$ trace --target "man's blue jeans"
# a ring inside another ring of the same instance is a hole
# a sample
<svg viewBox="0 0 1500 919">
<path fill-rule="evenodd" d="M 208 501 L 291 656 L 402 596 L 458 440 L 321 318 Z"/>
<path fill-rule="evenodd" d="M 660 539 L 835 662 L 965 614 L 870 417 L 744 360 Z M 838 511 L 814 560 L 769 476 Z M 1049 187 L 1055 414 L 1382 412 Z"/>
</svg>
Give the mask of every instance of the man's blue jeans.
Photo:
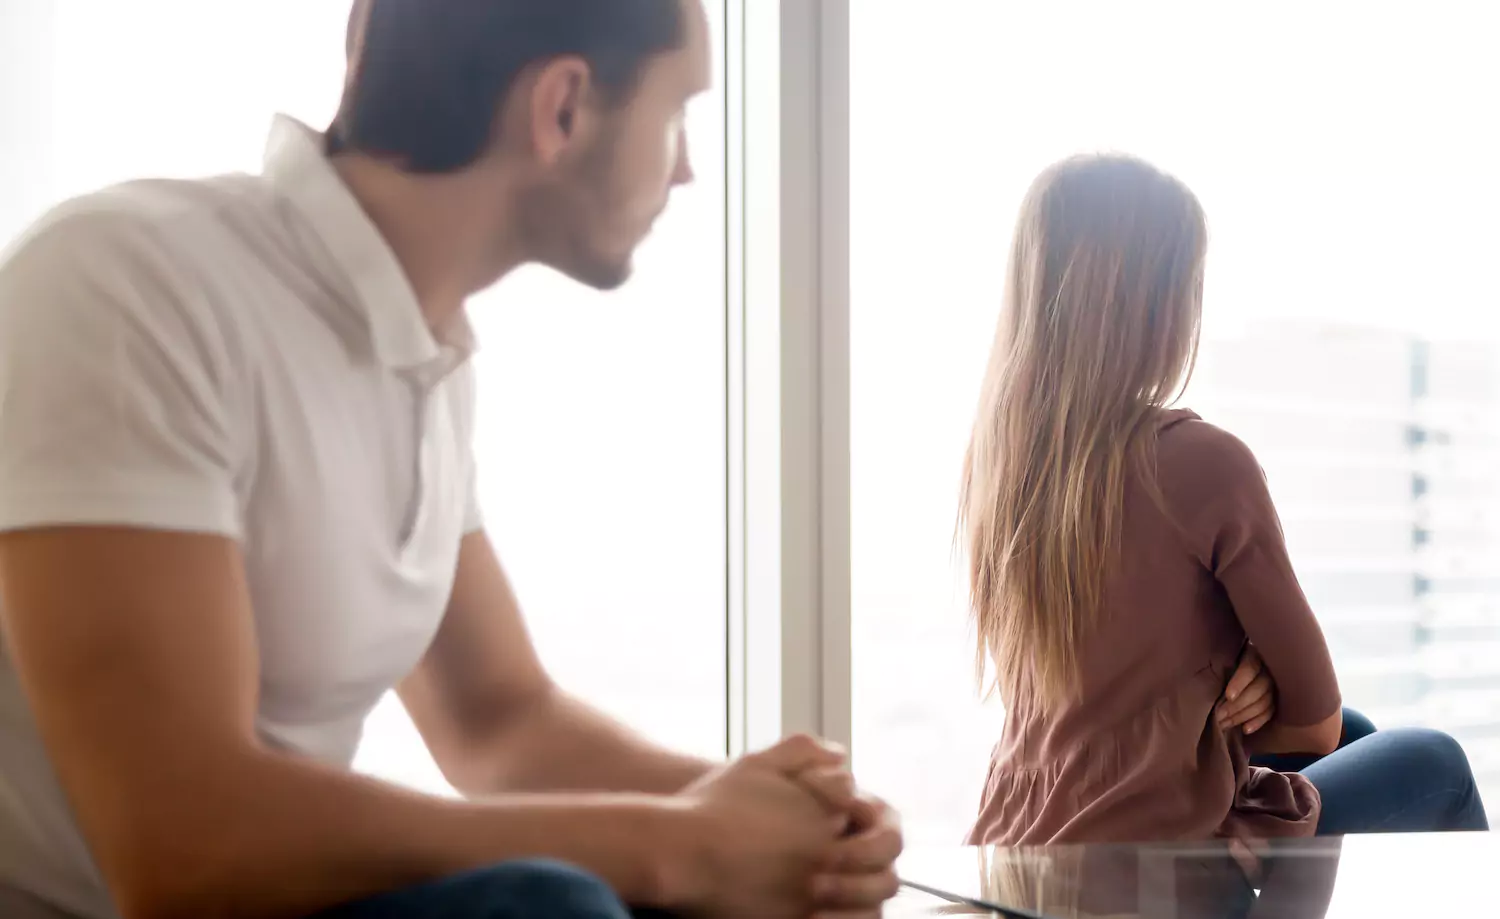
<svg viewBox="0 0 1500 919">
<path fill-rule="evenodd" d="M 646 919 L 648 913 L 631 913 L 606 884 L 582 870 L 554 862 L 529 860 L 506 863 L 425 884 L 340 907 L 318 915 L 317 919 L 632 919 Z"/>
</svg>

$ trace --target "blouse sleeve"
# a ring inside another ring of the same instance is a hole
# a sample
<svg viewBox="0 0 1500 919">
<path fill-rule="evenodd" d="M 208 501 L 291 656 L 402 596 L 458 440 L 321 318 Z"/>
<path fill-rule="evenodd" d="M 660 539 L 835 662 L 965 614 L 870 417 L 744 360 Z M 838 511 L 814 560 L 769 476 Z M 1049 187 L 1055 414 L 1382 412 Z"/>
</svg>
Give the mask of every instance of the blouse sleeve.
<svg viewBox="0 0 1500 919">
<path fill-rule="evenodd" d="M 1164 458 L 1162 473 L 1172 475 L 1171 490 L 1184 500 L 1172 502 L 1187 509 L 1187 528 L 1198 557 L 1220 583 L 1250 641 L 1256 646 L 1277 686 L 1277 722 L 1297 728 L 1319 724 L 1341 709 L 1342 700 L 1326 640 L 1293 571 L 1278 514 L 1274 508 L 1263 470 L 1247 446 L 1231 434 L 1201 421 L 1191 421 L 1174 428 L 1170 470 Z"/>
</svg>

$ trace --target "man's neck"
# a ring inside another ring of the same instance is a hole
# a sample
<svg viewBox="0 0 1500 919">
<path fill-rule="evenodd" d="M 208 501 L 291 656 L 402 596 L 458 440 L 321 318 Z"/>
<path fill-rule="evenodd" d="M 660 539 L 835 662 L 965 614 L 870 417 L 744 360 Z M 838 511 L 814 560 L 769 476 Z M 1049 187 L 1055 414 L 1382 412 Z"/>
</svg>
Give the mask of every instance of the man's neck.
<svg viewBox="0 0 1500 919">
<path fill-rule="evenodd" d="M 496 214 L 486 215 L 474 205 L 474 195 L 465 176 L 431 176 L 406 174 L 387 164 L 357 155 L 342 155 L 331 158 L 333 167 L 392 250 L 411 285 L 430 328 L 443 328 L 461 309 L 470 295 L 493 284 L 523 262 L 516 246 L 511 253 L 497 253 L 494 238 L 488 235 Z"/>
</svg>

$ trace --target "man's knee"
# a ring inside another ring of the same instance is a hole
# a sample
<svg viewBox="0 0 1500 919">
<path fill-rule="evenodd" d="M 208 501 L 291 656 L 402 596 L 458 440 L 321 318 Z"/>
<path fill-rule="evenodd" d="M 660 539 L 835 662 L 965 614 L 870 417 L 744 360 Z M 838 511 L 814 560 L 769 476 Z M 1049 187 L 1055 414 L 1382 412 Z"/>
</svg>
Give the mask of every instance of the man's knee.
<svg viewBox="0 0 1500 919">
<path fill-rule="evenodd" d="M 562 919 L 628 919 L 629 912 L 609 886 L 594 875 L 567 864 L 543 860 L 524 860 L 505 863 L 476 871 L 454 881 L 466 889 L 465 898 L 494 904 L 492 911 L 475 913 L 475 919 L 528 919 L 532 916 Z"/>
</svg>

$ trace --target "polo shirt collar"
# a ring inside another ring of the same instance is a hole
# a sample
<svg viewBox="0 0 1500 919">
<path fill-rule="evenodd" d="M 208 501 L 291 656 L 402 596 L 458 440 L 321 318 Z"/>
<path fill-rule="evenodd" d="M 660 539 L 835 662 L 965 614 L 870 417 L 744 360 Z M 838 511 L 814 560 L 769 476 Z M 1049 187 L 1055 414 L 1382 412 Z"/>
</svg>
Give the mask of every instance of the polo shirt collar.
<svg viewBox="0 0 1500 919">
<path fill-rule="evenodd" d="M 346 275 L 358 302 L 348 305 L 360 313 L 368 328 L 375 357 L 390 368 L 410 370 L 460 362 L 474 349 L 473 336 L 463 310 L 441 331 L 441 343 L 427 323 L 413 289 L 393 251 L 325 156 L 322 134 L 283 114 L 274 120 L 265 152 L 263 175 L 297 208 L 324 244 L 339 269 Z"/>
</svg>

